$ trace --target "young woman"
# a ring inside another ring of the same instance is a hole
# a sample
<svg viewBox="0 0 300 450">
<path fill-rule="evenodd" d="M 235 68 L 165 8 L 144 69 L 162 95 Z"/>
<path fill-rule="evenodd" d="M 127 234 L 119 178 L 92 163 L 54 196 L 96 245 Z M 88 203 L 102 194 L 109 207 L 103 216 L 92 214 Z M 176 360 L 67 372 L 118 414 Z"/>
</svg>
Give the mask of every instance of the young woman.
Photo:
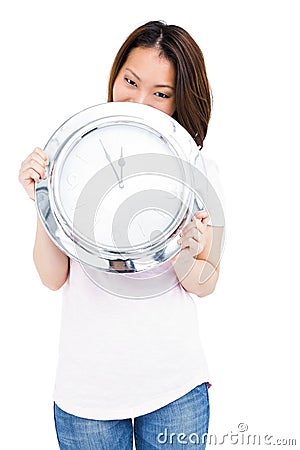
<svg viewBox="0 0 300 450">
<path fill-rule="evenodd" d="M 183 228 L 179 242 L 181 250 L 171 262 L 172 270 L 169 276 L 177 279 L 172 288 L 152 298 L 139 301 L 120 298 L 92 283 L 80 264 L 70 259 L 55 246 L 38 218 L 34 251 L 34 261 L 42 282 L 49 288 L 56 290 L 62 287 L 63 305 L 60 350 L 54 396 L 55 425 L 61 450 L 132 449 L 134 436 L 137 450 L 164 448 L 205 448 L 205 434 L 208 430 L 209 416 L 209 401 L 208 396 L 209 376 L 199 336 L 197 317 L 194 300 L 190 294 L 202 297 L 212 293 L 218 280 L 220 253 L 223 229 L 209 224 L 209 211 L 199 211 L 188 225 Z M 183 28 L 160 21 L 151 21 L 134 30 L 122 45 L 114 60 L 108 86 L 108 101 L 142 103 L 158 109 L 175 118 L 193 137 L 201 150 L 206 134 L 211 112 L 211 95 L 202 52 L 191 36 Z M 47 157 L 42 149 L 36 147 L 21 165 L 19 179 L 30 198 L 34 200 L 34 183 L 45 177 Z"/>
</svg>

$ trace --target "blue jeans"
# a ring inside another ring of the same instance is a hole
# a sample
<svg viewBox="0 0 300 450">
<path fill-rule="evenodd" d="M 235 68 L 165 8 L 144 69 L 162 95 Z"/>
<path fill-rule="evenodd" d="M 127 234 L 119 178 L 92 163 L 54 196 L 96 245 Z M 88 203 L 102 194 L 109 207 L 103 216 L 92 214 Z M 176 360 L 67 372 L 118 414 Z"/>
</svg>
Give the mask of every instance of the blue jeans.
<svg viewBox="0 0 300 450">
<path fill-rule="evenodd" d="M 174 450 L 186 448 L 191 449 L 204 450 L 209 420 L 209 403 L 207 383 L 203 383 L 180 398 L 161 408 L 150 413 L 130 419 L 114 420 L 93 420 L 81 418 L 67 413 L 54 404 L 55 424 L 60 450 L 133 450 L 133 438 L 134 436 L 136 450 L 170 449 Z"/>
</svg>

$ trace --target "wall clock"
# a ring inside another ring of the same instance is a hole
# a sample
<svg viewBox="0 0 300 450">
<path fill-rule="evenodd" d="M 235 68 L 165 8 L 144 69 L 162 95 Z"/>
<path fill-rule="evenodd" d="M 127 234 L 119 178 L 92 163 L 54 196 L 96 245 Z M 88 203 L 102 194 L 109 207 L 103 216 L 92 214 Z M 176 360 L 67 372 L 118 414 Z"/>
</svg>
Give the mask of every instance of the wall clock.
<svg viewBox="0 0 300 450">
<path fill-rule="evenodd" d="M 144 271 L 172 258 L 180 249 L 177 243 L 179 232 L 191 219 L 195 211 L 203 208 L 203 199 L 193 191 L 194 173 L 190 169 L 197 158 L 199 170 L 205 171 L 197 145 L 187 131 L 176 121 L 166 114 L 149 106 L 128 102 L 111 102 L 92 106 L 72 116 L 55 131 L 45 146 L 49 161 L 46 179 L 36 184 L 36 202 L 40 217 L 48 233 L 58 247 L 70 257 L 99 270 L 112 271 Z"/>
</svg>

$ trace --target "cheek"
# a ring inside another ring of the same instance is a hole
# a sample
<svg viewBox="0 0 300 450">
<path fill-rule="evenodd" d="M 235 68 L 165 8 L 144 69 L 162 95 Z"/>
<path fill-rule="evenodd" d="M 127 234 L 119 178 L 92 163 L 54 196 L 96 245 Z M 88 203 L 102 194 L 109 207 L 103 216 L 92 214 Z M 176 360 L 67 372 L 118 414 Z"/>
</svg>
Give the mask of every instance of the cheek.
<svg viewBox="0 0 300 450">
<path fill-rule="evenodd" d="M 162 111 L 171 116 L 175 113 L 176 108 L 174 103 L 172 102 L 171 104 L 167 105 L 163 108 L 162 107 Z"/>
</svg>

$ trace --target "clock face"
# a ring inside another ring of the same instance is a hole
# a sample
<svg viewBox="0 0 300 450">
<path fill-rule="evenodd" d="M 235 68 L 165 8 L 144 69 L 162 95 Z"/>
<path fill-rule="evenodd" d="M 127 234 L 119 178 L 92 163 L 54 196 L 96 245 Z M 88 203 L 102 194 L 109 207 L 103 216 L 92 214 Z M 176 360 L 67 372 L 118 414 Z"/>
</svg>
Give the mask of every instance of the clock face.
<svg viewBox="0 0 300 450">
<path fill-rule="evenodd" d="M 110 261 L 118 259 L 130 260 L 130 266 L 137 270 L 143 270 L 160 261 L 158 254 L 165 260 L 171 258 L 180 249 L 176 243 L 181 228 L 191 216 L 194 197 L 190 188 L 191 182 L 187 161 L 198 149 L 187 132 L 175 121 L 164 113 L 148 106 L 132 103 L 118 103 L 114 102 L 95 106 L 81 112 L 71 118 L 56 131 L 49 141 L 46 148 L 50 161 L 48 180 L 38 183 L 36 190 L 37 203 L 40 207 L 40 215 L 50 235 L 61 249 L 70 256 L 94 267 L 107 270 L 111 267 Z M 45 204 L 45 191 L 49 198 Z M 46 208 L 49 214 L 46 219 Z"/>
</svg>

